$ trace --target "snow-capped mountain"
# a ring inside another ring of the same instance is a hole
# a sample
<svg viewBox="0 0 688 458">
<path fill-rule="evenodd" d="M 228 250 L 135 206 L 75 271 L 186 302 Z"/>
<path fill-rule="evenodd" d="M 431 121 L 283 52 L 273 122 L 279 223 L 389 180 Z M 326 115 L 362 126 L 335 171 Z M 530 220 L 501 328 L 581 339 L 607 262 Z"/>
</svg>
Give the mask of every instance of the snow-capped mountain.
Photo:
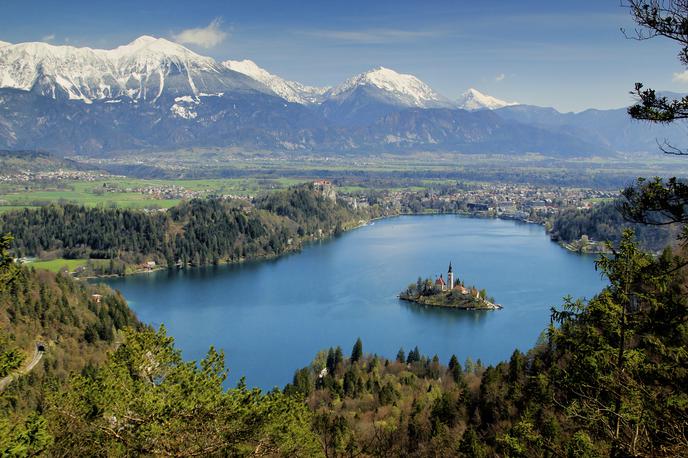
<svg viewBox="0 0 688 458">
<path fill-rule="evenodd" d="M 508 102 L 482 93 L 476 89 L 470 88 L 465 92 L 463 93 L 457 102 L 459 108 L 467 110 L 473 110 L 488 109 L 493 110 L 509 106 L 519 105 L 517 102 Z"/>
<path fill-rule="evenodd" d="M 11 45 L 11 43 L 3 41 L 0 41 L 0 48 L 2 47 Z"/>
<path fill-rule="evenodd" d="M 327 87 L 316 87 L 304 85 L 298 82 L 286 80 L 276 75 L 272 74 L 260 67 L 253 61 L 246 59 L 239 61 L 229 60 L 222 62 L 223 66 L 229 69 L 246 75 L 262 83 L 269 88 L 276 94 L 288 101 L 305 105 L 310 104 L 317 104 L 322 102 L 324 94 L 331 88 Z"/>
<path fill-rule="evenodd" d="M 428 85 L 413 75 L 399 73 L 387 68 L 379 67 L 367 72 L 354 76 L 325 94 L 325 100 L 321 107 L 321 113 L 329 120 L 339 125 L 359 126 L 369 124 L 386 115 L 402 109 L 413 108 L 423 109 L 438 108 L 452 108 L 451 102 L 436 92 Z"/>
<path fill-rule="evenodd" d="M 115 154 L 120 151 L 208 146 L 280 151 L 333 152 L 443 151 L 504 153 L 535 152 L 557 155 L 601 154 L 607 151 L 653 150 L 657 145 L 648 145 L 646 139 L 671 138 L 671 132 L 643 131 L 644 144 L 637 138 L 623 109 L 614 111 L 589 110 L 583 113 L 569 114 L 502 101 L 471 89 L 460 100 L 462 110 L 416 77 L 380 67 L 353 77 L 333 89 L 310 87 L 275 76 L 248 60 L 218 62 L 165 39 L 143 36 L 128 44 L 108 50 L 53 45 L 46 43 L 0 43 L 0 149 L 40 149 L 66 154 Z"/>
<path fill-rule="evenodd" d="M 407 74 L 401 74 L 391 69 L 383 67 L 378 67 L 369 71 L 356 75 L 330 91 L 325 95 L 330 99 L 340 100 L 349 96 L 360 87 L 376 89 L 388 101 L 400 106 L 427 108 L 445 107 L 450 105 L 448 100 L 436 92 L 428 85 L 413 75 Z"/>
<path fill-rule="evenodd" d="M 201 56 L 178 44 L 165 39 L 142 36 L 130 43 L 111 50 L 57 46 L 39 42 L 14 44 L 0 47 L 0 88 L 11 88 L 34 92 L 50 97 L 82 100 L 87 103 L 97 100 L 123 97 L 138 100 L 156 100 L 164 94 L 197 97 L 204 93 L 217 93 L 230 90 L 251 90 L 268 92 L 267 88 L 249 77 L 227 69 L 211 58 Z"/>
</svg>

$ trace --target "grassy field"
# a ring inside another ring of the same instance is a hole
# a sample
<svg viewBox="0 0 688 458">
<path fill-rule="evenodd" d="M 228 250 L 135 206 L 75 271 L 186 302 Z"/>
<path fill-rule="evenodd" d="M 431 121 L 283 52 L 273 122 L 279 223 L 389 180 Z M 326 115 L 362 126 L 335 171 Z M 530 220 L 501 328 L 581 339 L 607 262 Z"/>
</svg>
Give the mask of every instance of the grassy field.
<svg viewBox="0 0 688 458">
<path fill-rule="evenodd" d="M 106 260 L 73 259 L 58 258 L 53 260 L 43 261 L 34 261 L 27 264 L 28 265 L 36 268 L 48 270 L 54 272 L 58 272 L 64 268 L 71 272 L 80 267 L 88 265 L 89 260 L 94 266 L 99 265 L 105 265 L 110 261 Z"/>
<path fill-rule="evenodd" d="M 26 189 L 5 185 L 0 186 L 0 212 L 3 207 L 24 207 L 39 206 L 56 202 L 68 202 L 91 206 L 103 205 L 136 208 L 156 207 L 165 208 L 176 205 L 178 201 L 151 198 L 144 194 L 136 192 L 109 192 L 97 193 L 107 181 L 96 182 L 69 181 L 62 183 L 59 188 L 54 185 L 44 185 L 38 184 Z"/>
<path fill-rule="evenodd" d="M 283 178 L 266 179 L 254 178 L 211 179 L 197 180 L 147 180 L 115 177 L 111 179 L 85 182 L 81 181 L 66 181 L 59 184 L 35 184 L 29 187 L 5 184 L 0 185 L 0 212 L 4 212 L 27 207 L 35 207 L 57 202 L 81 204 L 87 206 L 98 206 L 128 208 L 169 208 L 178 204 L 181 199 L 162 199 L 135 189 L 180 187 L 187 191 L 209 194 L 254 195 L 262 191 L 283 188 L 306 181 L 297 179 Z"/>
</svg>

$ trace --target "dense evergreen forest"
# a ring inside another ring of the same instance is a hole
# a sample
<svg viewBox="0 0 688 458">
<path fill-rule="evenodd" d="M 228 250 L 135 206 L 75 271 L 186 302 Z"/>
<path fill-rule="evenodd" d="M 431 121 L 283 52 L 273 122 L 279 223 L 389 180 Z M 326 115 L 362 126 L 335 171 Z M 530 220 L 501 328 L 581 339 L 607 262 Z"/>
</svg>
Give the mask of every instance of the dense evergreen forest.
<svg viewBox="0 0 688 458">
<path fill-rule="evenodd" d="M 321 195 L 310 185 L 303 185 L 257 198 L 253 203 L 215 198 L 192 200 L 166 211 L 149 211 L 122 209 L 90 208 L 74 205 L 54 205 L 3 214 L 0 218 L 0 232 L 11 232 L 15 239 L 13 247 L 16 256 L 112 259 L 109 270 L 113 273 L 123 273 L 121 261 L 130 266 L 153 260 L 161 266 L 195 266 L 277 255 L 297 248 L 306 240 L 336 234 L 368 214 L 355 213 L 344 204 L 337 203 Z"/>
<path fill-rule="evenodd" d="M 21 369 L 39 343 L 46 348 L 42 360 L 32 371 L 13 380 L 4 390 L 0 387 L 0 456 L 16 457 L 35 456 L 102 456 L 161 455 L 172 456 L 249 455 L 318 456 L 317 436 L 310 430 L 310 413 L 299 399 L 277 392 L 267 394 L 242 386 L 225 391 L 222 384 L 226 376 L 223 354 L 212 349 L 201 363 L 183 362 L 163 328 L 156 332 L 140 324 L 119 294 L 101 285 L 90 285 L 66 276 L 14 266 L 8 253 L 9 238 L 4 238 L 0 249 L 0 379 Z"/>
<path fill-rule="evenodd" d="M 67 380 L 70 374 L 99 366 L 107 357 L 106 351 L 112 348 L 124 328 L 141 329 L 140 325 L 120 294 L 102 285 L 92 285 L 76 282 L 71 278 L 44 271 L 16 267 L 6 262 L 0 262 L 0 379 L 21 369 L 31 359 L 38 344 L 43 345 L 45 350 L 42 360 L 30 373 L 11 382 L 4 390 L 0 389 L 0 456 L 25 456 L 37 451 L 33 447 L 44 447 L 49 436 L 45 430 L 45 420 L 38 415 L 44 410 L 46 397 L 52 387 Z M 0 257 L 4 261 L 8 260 L 9 238 L 3 238 L 0 248 Z"/>
<path fill-rule="evenodd" d="M 622 238 L 623 230 L 627 228 L 633 229 L 640 245 L 647 250 L 660 251 L 677 238 L 678 231 L 676 227 L 644 225 L 627 221 L 619 210 L 620 202 L 602 202 L 589 209 L 582 209 L 570 208 L 564 210 L 553 218 L 550 233 L 554 239 L 569 243 L 577 241 L 584 235 L 595 241 L 602 242 L 610 241 L 614 244 L 618 244 Z"/>
</svg>

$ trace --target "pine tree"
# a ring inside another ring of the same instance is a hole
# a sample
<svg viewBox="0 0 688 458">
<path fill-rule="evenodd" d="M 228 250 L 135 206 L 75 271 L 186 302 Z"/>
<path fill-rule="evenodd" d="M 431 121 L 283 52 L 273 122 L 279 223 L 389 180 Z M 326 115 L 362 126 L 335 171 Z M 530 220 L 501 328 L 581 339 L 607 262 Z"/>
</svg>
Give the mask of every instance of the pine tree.
<svg viewBox="0 0 688 458">
<path fill-rule="evenodd" d="M 449 364 L 448 368 L 451 375 L 455 383 L 459 383 L 463 382 L 463 371 L 460 363 L 455 355 L 452 355 Z"/>
<path fill-rule="evenodd" d="M 401 347 L 398 352 L 396 357 L 396 361 L 402 363 L 404 363 L 406 360 L 405 351 L 404 353 L 403 347 Z"/>
<path fill-rule="evenodd" d="M 360 336 L 356 341 L 353 347 L 351 355 L 351 362 L 354 363 L 358 362 L 361 358 L 363 354 L 363 348 L 361 338 L 360 340 Z"/>
<path fill-rule="evenodd" d="M 448 367 L 451 370 L 458 365 L 459 365 L 459 363 L 458 359 L 455 354 L 452 354 L 452 355 L 449 362 Z"/>
<path fill-rule="evenodd" d="M 328 351 L 326 363 L 326 367 L 329 374 L 333 373 L 336 367 L 335 354 L 334 350 L 331 346 Z"/>
<path fill-rule="evenodd" d="M 334 370 L 335 370 L 342 364 L 344 360 L 343 353 L 341 347 L 337 346 L 334 352 Z"/>
<path fill-rule="evenodd" d="M 474 373 L 476 368 L 475 364 L 470 356 L 468 356 L 465 361 L 464 365 L 465 371 L 467 374 Z"/>
<path fill-rule="evenodd" d="M 420 353 L 420 352 L 417 346 L 410 352 L 409 353 L 407 359 L 407 363 L 412 364 L 410 363 L 419 362 L 421 358 Z"/>
</svg>

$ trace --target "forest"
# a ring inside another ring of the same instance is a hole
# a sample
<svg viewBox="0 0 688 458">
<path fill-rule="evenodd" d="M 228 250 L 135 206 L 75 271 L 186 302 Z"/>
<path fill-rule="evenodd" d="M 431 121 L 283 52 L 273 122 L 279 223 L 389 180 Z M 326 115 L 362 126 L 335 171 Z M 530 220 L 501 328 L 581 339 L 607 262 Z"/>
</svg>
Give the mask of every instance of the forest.
<svg viewBox="0 0 688 458">
<path fill-rule="evenodd" d="M 678 234 L 677 227 L 645 225 L 626 220 L 619 210 L 621 202 L 602 202 L 590 208 L 582 209 L 571 208 L 565 209 L 554 217 L 551 226 L 550 234 L 553 239 L 570 243 L 578 240 L 585 235 L 591 240 L 602 242 L 610 241 L 614 244 L 618 244 L 622 238 L 623 230 L 627 228 L 633 229 L 638 242 L 643 248 L 653 251 L 661 251 L 664 247 L 673 242 Z"/>
<path fill-rule="evenodd" d="M 322 196 L 309 185 L 303 185 L 259 197 L 252 203 L 215 198 L 190 200 L 167 211 L 148 211 L 127 209 L 91 208 L 70 204 L 49 206 L 0 214 L 0 233 L 11 233 L 14 237 L 13 251 L 17 257 L 37 256 L 43 259 L 59 258 L 76 259 L 111 259 L 104 273 L 124 273 L 125 267 L 152 261 L 161 266 L 197 266 L 274 256 L 296 249 L 305 241 L 335 235 L 367 215 L 354 212 L 346 205 L 334 202 Z"/>
<path fill-rule="evenodd" d="M 45 356 L 34 370 L 12 381 L 4 390 L 0 387 L 0 456 L 100 456 L 141 455 L 207 456 L 218 453 L 243 456 L 255 451 L 257 455 L 280 453 L 286 455 L 317 455 L 316 437 L 309 429 L 309 412 L 299 400 L 277 392 L 264 394 L 243 385 L 227 391 L 222 384 L 226 376 L 223 352 L 210 349 L 207 358 L 198 364 L 184 361 L 163 328 L 156 331 L 139 323 L 120 294 L 104 286 L 79 282 L 68 276 L 16 266 L 9 255 L 10 237 L 3 237 L 0 247 L 0 379 L 18 370 L 30 356 L 38 342 L 45 346 Z"/>
</svg>

